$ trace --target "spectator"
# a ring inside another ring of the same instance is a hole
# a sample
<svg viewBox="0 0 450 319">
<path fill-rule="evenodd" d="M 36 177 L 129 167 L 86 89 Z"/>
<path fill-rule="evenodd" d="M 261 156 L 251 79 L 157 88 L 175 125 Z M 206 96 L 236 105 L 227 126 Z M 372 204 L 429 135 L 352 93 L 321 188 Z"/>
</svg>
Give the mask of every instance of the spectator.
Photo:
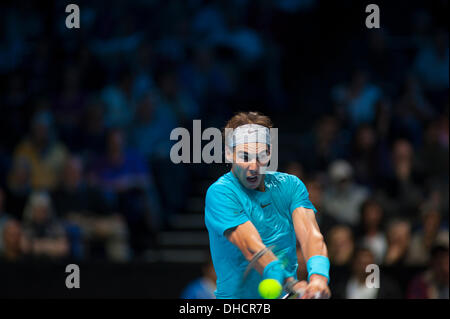
<svg viewBox="0 0 450 319">
<path fill-rule="evenodd" d="M 345 266 L 349 265 L 352 256 L 354 252 L 354 241 L 353 234 L 351 228 L 345 225 L 338 225 L 331 228 L 328 233 L 327 238 L 328 252 L 331 264 L 337 266 Z"/>
<path fill-rule="evenodd" d="M 195 280 L 188 284 L 185 288 L 181 294 L 181 299 L 215 299 L 215 295 L 214 292 L 216 288 L 216 279 L 217 279 L 213 264 L 211 258 L 207 262 L 202 265 L 202 277 Z"/>
<path fill-rule="evenodd" d="M 367 285 L 367 279 L 370 272 L 367 271 L 367 266 L 375 264 L 375 259 L 371 250 L 367 248 L 360 248 L 355 251 L 352 261 L 351 274 L 349 278 L 336 284 L 335 292 L 333 296 L 338 299 L 398 299 L 402 297 L 400 289 L 397 283 L 390 278 L 384 275 L 382 271 L 378 271 L 379 279 L 379 286 L 372 287 Z"/>
<path fill-rule="evenodd" d="M 402 51 L 398 50 L 391 50 L 389 47 L 389 34 L 386 33 L 385 29 L 377 29 L 367 35 L 368 41 L 368 45 L 367 60 L 368 64 L 371 68 L 371 72 L 376 83 L 382 84 L 383 89 L 391 92 L 394 88 L 396 83 L 398 83 L 399 79 L 403 74 L 406 68 L 405 61 L 406 59 Z"/>
<path fill-rule="evenodd" d="M 197 104 L 180 86 L 179 80 L 176 71 L 172 67 L 162 68 L 156 73 L 156 80 L 159 91 L 159 98 L 160 108 L 170 111 L 176 116 L 177 124 L 182 126 L 186 126 L 190 120 L 195 119 L 199 114 L 200 110 Z"/>
<path fill-rule="evenodd" d="M 154 52 L 154 48 L 152 43 L 145 41 L 147 42 L 142 42 L 136 52 L 135 57 L 133 60 L 133 74 L 135 74 L 132 91 L 133 97 L 136 101 L 140 99 L 148 92 L 154 89 L 155 84 L 151 72 L 154 68 L 155 59 Z"/>
<path fill-rule="evenodd" d="M 56 185 L 61 168 L 67 155 L 67 151 L 65 146 L 57 141 L 53 135 L 52 130 L 52 123 L 51 114 L 47 111 L 40 111 L 33 117 L 30 136 L 24 139 L 17 147 L 14 153 L 14 158 L 22 157 L 28 160 L 31 166 L 31 184 L 34 189 L 52 190 Z"/>
<path fill-rule="evenodd" d="M 139 102 L 133 126 L 130 131 L 129 138 L 130 144 L 143 155 L 148 159 L 157 158 L 163 158 L 167 160 L 170 153 L 171 142 L 169 138 L 172 130 L 177 127 L 177 121 L 172 112 L 158 103 L 155 96 L 151 94 L 146 94 Z"/>
<path fill-rule="evenodd" d="M 361 242 L 366 247 L 371 250 L 374 255 L 375 260 L 377 264 L 381 264 L 387 249 L 387 241 L 382 226 L 384 214 L 383 209 L 378 202 L 372 199 L 368 199 L 361 205 L 360 230 L 358 242 Z"/>
<path fill-rule="evenodd" d="M 375 116 L 375 103 L 381 98 L 382 94 L 381 90 L 376 85 L 369 82 L 369 76 L 363 69 L 356 69 L 352 75 L 350 83 L 345 85 L 340 85 L 334 88 L 332 92 L 332 96 L 337 106 L 338 112 L 345 120 L 346 118 L 352 127 L 356 127 L 363 123 L 373 123 Z"/>
<path fill-rule="evenodd" d="M 212 2 L 199 7 L 195 15 L 193 16 L 192 23 L 193 32 L 195 33 L 197 37 L 204 39 L 216 38 L 223 34 L 225 30 L 225 20 L 222 8 L 223 3 L 217 2 Z"/>
<path fill-rule="evenodd" d="M 431 257 L 428 269 L 424 272 L 414 278 L 410 283 L 407 292 L 407 299 L 449 299 L 449 250 L 448 245 L 436 245 L 431 248 Z"/>
<path fill-rule="evenodd" d="M 339 160 L 332 163 L 329 168 L 329 173 L 331 184 L 329 188 L 325 192 L 323 201 L 325 210 L 340 223 L 346 223 L 355 226 L 359 221 L 359 208 L 363 201 L 368 197 L 369 193 L 365 188 L 353 182 L 353 170 L 347 161 Z"/>
<path fill-rule="evenodd" d="M 415 47 L 423 47 L 429 44 L 430 36 L 430 31 L 432 18 L 431 13 L 423 10 L 417 10 L 412 14 L 411 25 L 412 30 L 411 41 Z"/>
<path fill-rule="evenodd" d="M 133 75 L 128 71 L 122 71 L 119 76 L 118 85 L 113 84 L 104 88 L 100 95 L 101 99 L 105 106 L 104 120 L 107 127 L 115 127 L 126 128 L 130 125 L 134 115 L 135 109 L 135 101 L 132 95 Z"/>
<path fill-rule="evenodd" d="M 23 133 L 26 129 L 26 122 L 27 114 L 29 111 L 27 107 L 27 101 L 29 92 L 26 88 L 25 76 L 20 72 L 14 72 L 9 78 L 6 87 L 5 95 L 2 101 L 2 117 L 8 120 L 2 122 L 0 129 L 0 150 L 4 147 L 10 151 L 19 142 L 22 137 Z"/>
<path fill-rule="evenodd" d="M 101 63 L 100 59 L 97 57 L 95 57 L 93 51 L 89 47 L 89 43 L 82 42 L 76 57 L 75 65 L 78 72 L 80 76 L 81 87 L 85 93 L 101 88 L 104 84 L 106 79 L 105 76 L 105 65 Z M 63 36 L 68 36 L 63 30 Z M 93 12 L 90 8 L 85 9 Z"/>
<path fill-rule="evenodd" d="M 393 126 L 393 107 L 389 98 L 381 98 L 376 105 L 376 112 L 375 123 L 373 127 L 376 140 L 376 155 L 377 163 L 370 162 L 371 164 L 375 164 L 376 175 L 372 173 L 371 175 L 373 179 L 372 189 L 374 193 L 374 196 L 379 196 L 378 193 L 379 189 L 383 187 L 383 180 L 390 174 L 391 152 L 391 141 L 394 133 Z"/>
<path fill-rule="evenodd" d="M 449 147 L 449 114 L 450 100 L 447 100 L 444 105 L 442 114 L 441 114 L 439 119 L 436 124 L 437 124 L 438 128 L 438 137 L 439 143 L 442 147 L 448 151 Z"/>
<path fill-rule="evenodd" d="M 379 198 L 388 211 L 389 215 L 393 217 L 397 217 L 412 218 L 416 217 L 419 206 L 423 199 L 423 193 L 418 184 L 419 177 L 416 171 L 416 164 L 414 160 L 414 155 L 411 143 L 403 139 L 399 139 L 394 144 L 392 148 L 392 155 L 391 159 L 393 167 L 390 176 L 385 178 L 380 188 Z"/>
<path fill-rule="evenodd" d="M 80 124 L 81 115 L 83 114 L 86 100 L 86 94 L 82 91 L 81 80 L 81 73 L 73 66 L 69 66 L 63 71 L 62 88 L 60 94 L 55 101 L 53 111 L 60 136 L 65 145 L 69 147 L 71 151 L 80 149 L 80 143 L 78 131 Z"/>
<path fill-rule="evenodd" d="M 348 140 L 345 130 L 341 127 L 337 118 L 333 116 L 326 115 L 317 121 L 314 131 L 303 136 L 301 142 L 300 159 L 306 171 L 311 171 L 316 172 L 327 169 L 331 162 L 346 157 L 348 152 L 347 148 Z"/>
<path fill-rule="evenodd" d="M 391 266 L 404 266 L 410 245 L 411 237 L 411 224 L 407 220 L 397 219 L 393 219 L 389 224 L 387 230 L 387 239 L 388 245 L 383 264 Z"/>
<path fill-rule="evenodd" d="M 242 15 L 238 10 L 227 10 L 226 20 L 227 28 L 224 34 L 220 35 L 219 39 L 211 39 L 216 44 L 223 45 L 232 49 L 236 52 L 243 65 L 250 65 L 261 58 L 263 51 L 263 45 L 261 37 L 259 33 L 245 25 L 242 20 Z"/>
<path fill-rule="evenodd" d="M 80 151 L 84 157 L 91 159 L 100 153 L 104 151 L 104 142 L 106 138 L 106 132 L 105 109 L 104 105 L 100 99 L 96 97 L 91 97 L 87 104 L 81 121 L 83 129 L 80 133 L 81 144 L 84 145 Z"/>
<path fill-rule="evenodd" d="M 355 133 L 353 146 L 351 156 L 351 164 L 355 172 L 355 181 L 371 188 L 375 186 L 377 177 L 379 173 L 379 164 L 381 160 L 378 151 L 377 140 L 377 136 L 372 126 L 364 123 L 363 125 L 359 126 Z"/>
<path fill-rule="evenodd" d="M 6 197 L 5 202 L 6 210 L 14 217 L 19 220 L 22 220 L 23 211 L 24 211 L 25 204 L 32 190 L 31 183 L 31 168 L 27 159 L 26 158 L 16 157 L 13 162 L 10 171 L 8 175 L 6 186 Z"/>
<path fill-rule="evenodd" d="M 4 209 L 5 198 L 5 194 L 2 188 L 0 188 L 0 239 L 4 238 L 3 237 L 2 232 L 3 234 L 3 228 L 5 224 L 11 217 Z M 0 252 L 1 254 L 3 243 L 3 242 L 4 241 L 0 240 Z"/>
<path fill-rule="evenodd" d="M 142 151 L 151 165 L 155 179 L 149 183 L 158 185 L 160 198 L 154 198 L 154 202 L 158 201 L 157 205 L 162 205 L 165 211 L 164 215 L 154 214 L 155 222 L 159 225 L 168 226 L 170 218 L 175 213 L 184 209 L 186 201 L 186 189 L 188 182 L 188 172 L 180 165 L 173 164 L 169 158 L 171 145 L 170 134 L 173 128 L 180 126 L 193 126 L 187 122 L 193 119 L 199 114 L 198 105 L 180 87 L 175 69 L 170 67 L 166 71 L 165 66 L 161 66 L 156 75 L 156 79 L 159 89 L 157 95 L 145 95 L 141 101 L 139 108 L 139 114 L 130 133 L 130 139 L 131 145 Z M 160 209 L 154 206 L 153 210 Z"/>
<path fill-rule="evenodd" d="M 147 164 L 140 154 L 126 147 L 125 136 L 123 130 L 119 129 L 111 129 L 107 136 L 107 147 L 106 154 L 100 157 L 94 165 L 93 172 L 93 178 L 96 186 L 103 190 L 103 195 L 113 211 L 118 211 L 123 215 L 128 227 L 130 235 L 130 243 L 133 249 L 138 253 L 154 244 L 153 232 L 159 227 L 160 209 L 158 198 L 151 173 L 148 168 Z"/>
<path fill-rule="evenodd" d="M 183 85 L 190 93 L 192 97 L 202 105 L 211 106 L 211 110 L 210 108 L 207 113 L 212 115 L 218 111 L 216 107 L 212 107 L 211 103 L 215 104 L 220 103 L 220 100 L 226 99 L 229 95 L 232 88 L 229 80 L 223 71 L 216 62 L 213 48 L 205 44 L 200 44 L 193 48 L 193 54 L 192 63 L 187 63 L 182 66 L 180 72 L 180 79 Z"/>
<path fill-rule="evenodd" d="M 30 248 L 29 243 L 25 236 L 23 235 L 22 228 L 21 224 L 17 220 L 13 219 L 9 219 L 3 226 L 2 239 L 1 237 L 3 249 L 0 252 L 0 262 L 12 262 L 27 261 L 28 253 Z"/>
<path fill-rule="evenodd" d="M 102 36 L 97 38 L 93 37 L 90 47 L 92 51 L 102 59 L 111 62 L 117 62 L 113 59 L 123 54 L 128 54 L 136 50 L 141 42 L 142 36 L 136 28 L 136 22 L 125 7 L 120 5 L 114 8 L 121 11 L 122 19 L 112 25 L 118 24 L 116 27 L 111 27 L 108 24 L 111 15 L 99 15 L 99 19 L 103 19 L 107 20 L 105 26 L 109 26 L 108 30 L 104 30 L 105 34 Z M 98 7 L 96 7 L 97 11 Z"/>
<path fill-rule="evenodd" d="M 9 168 L 11 164 L 10 152 L 5 151 L 2 146 L 0 146 L 0 186 L 4 186 L 7 178 L 7 173 Z M 0 145 L 1 145 L 1 141 L 0 140 Z"/>
<path fill-rule="evenodd" d="M 179 63 L 186 59 L 186 50 L 192 47 L 192 39 L 189 32 L 190 30 L 190 24 L 188 23 L 188 19 L 186 13 L 179 13 L 181 14 L 176 14 L 178 19 L 174 19 L 161 38 L 157 41 L 157 49 L 159 54 L 165 59 L 169 60 L 173 62 Z"/>
<path fill-rule="evenodd" d="M 396 128 L 399 135 L 406 137 L 413 141 L 415 146 L 422 144 L 423 127 L 423 123 L 432 119 L 437 114 L 423 92 L 420 84 L 414 75 L 409 75 L 405 81 L 403 90 L 395 106 L 396 118 L 395 116 Z"/>
<path fill-rule="evenodd" d="M 127 240 L 127 231 L 126 226 L 121 216 L 117 213 L 109 213 L 103 202 L 101 195 L 97 190 L 86 184 L 83 178 L 83 166 L 81 160 L 75 157 L 67 158 L 64 168 L 61 182 L 59 186 L 52 195 L 54 206 L 59 216 L 81 228 L 85 241 L 89 248 L 88 254 L 90 258 L 95 259 L 95 245 L 105 247 L 106 255 L 110 260 L 117 261 L 123 261 L 129 259 L 129 252 Z"/>
<path fill-rule="evenodd" d="M 420 171 L 426 178 L 425 182 L 428 184 L 432 184 L 443 180 L 449 176 L 449 169 L 448 165 L 449 159 L 449 152 L 448 145 L 443 144 L 441 139 L 442 137 L 441 133 L 440 120 L 436 120 L 429 123 L 425 131 L 424 142 L 419 150 L 418 156 L 419 158 Z"/>
<path fill-rule="evenodd" d="M 378 144 L 383 147 L 382 150 L 385 151 L 386 145 L 391 137 L 392 131 L 392 117 L 393 109 L 391 104 L 391 100 L 388 98 L 382 98 L 377 102 L 376 107 L 376 111 L 374 129 L 375 127 L 375 133 L 378 139 Z"/>
<path fill-rule="evenodd" d="M 406 262 L 411 265 L 420 266 L 425 266 L 429 261 L 431 249 L 436 242 L 443 244 L 448 244 L 449 238 L 449 234 L 448 229 L 442 227 L 441 220 L 441 213 L 433 207 L 425 207 L 422 212 L 422 223 L 421 228 L 414 233 L 411 240 L 411 243 Z"/>
<path fill-rule="evenodd" d="M 69 256 L 69 244 L 64 227 L 58 220 L 54 214 L 50 198 L 47 193 L 41 192 L 36 192 L 31 194 L 24 211 L 24 232 L 27 238 L 29 239 L 31 247 L 31 254 L 39 258 L 59 259 Z"/>
<path fill-rule="evenodd" d="M 449 76 L 448 72 L 449 68 L 449 57 L 448 34 L 445 30 L 438 30 L 433 37 L 433 42 L 429 45 L 422 47 L 415 58 L 414 65 L 414 69 L 427 90 L 432 91 L 447 90 L 449 87 Z"/>
<path fill-rule="evenodd" d="M 428 198 L 426 202 L 422 205 L 433 207 L 441 213 L 442 222 L 447 228 L 449 221 L 449 184 L 443 181 L 442 182 L 434 184 L 429 191 Z"/>
</svg>

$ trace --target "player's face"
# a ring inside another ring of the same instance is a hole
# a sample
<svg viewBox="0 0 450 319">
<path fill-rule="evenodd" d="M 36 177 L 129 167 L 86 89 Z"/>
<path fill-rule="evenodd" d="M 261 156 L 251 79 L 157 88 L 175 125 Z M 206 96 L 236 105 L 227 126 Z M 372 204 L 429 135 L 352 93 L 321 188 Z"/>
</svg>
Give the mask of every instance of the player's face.
<svg viewBox="0 0 450 319">
<path fill-rule="evenodd" d="M 264 174 L 261 174 L 260 168 L 263 168 L 268 165 L 270 153 L 268 145 L 261 143 L 249 143 L 247 144 L 243 144 L 236 146 L 233 155 L 233 161 L 232 170 L 234 174 L 245 187 L 251 189 L 258 189 L 263 190 Z"/>
</svg>

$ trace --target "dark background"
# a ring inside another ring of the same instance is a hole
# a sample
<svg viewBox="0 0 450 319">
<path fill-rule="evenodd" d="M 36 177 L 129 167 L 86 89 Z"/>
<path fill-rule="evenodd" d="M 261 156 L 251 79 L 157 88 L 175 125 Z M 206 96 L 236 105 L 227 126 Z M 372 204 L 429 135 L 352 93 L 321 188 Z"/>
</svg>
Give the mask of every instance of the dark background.
<svg viewBox="0 0 450 319">
<path fill-rule="evenodd" d="M 333 246 L 329 235 L 336 225 L 350 230 L 344 243 L 351 250 L 365 242 L 367 231 L 360 218 L 350 219 L 333 210 L 337 187 L 333 181 L 332 164 L 342 159 L 353 169 L 347 203 L 373 201 L 382 222 L 375 228 L 384 245 L 378 265 L 399 287 L 397 298 L 407 298 L 410 281 L 429 267 L 431 247 L 444 236 L 448 255 L 448 40 L 447 21 L 448 1 L 377 1 L 381 14 L 381 29 L 366 29 L 366 1 L 187 1 L 77 1 L 81 12 L 81 29 L 66 29 L 65 1 L 2 1 L 0 7 L 0 228 L 15 219 L 10 236 L 0 247 L 0 297 L 129 297 L 178 298 L 186 285 L 201 275 L 201 267 L 208 258 L 208 239 L 203 220 L 204 197 L 208 186 L 229 169 L 225 164 L 171 164 L 169 132 L 176 127 L 191 129 L 193 119 L 202 119 L 202 128 L 223 126 L 235 112 L 255 110 L 270 116 L 279 131 L 279 170 L 295 174 L 304 181 L 320 214 L 317 218 L 328 245 Z M 408 231 L 402 253 L 393 261 L 385 261 L 390 248 L 398 244 L 388 228 L 395 221 L 405 222 Z M 68 290 L 64 286 L 66 264 L 80 264 L 82 290 Z M 345 282 L 352 268 L 350 258 L 340 264 L 332 259 L 332 289 Z M 44 202 L 51 216 L 39 223 L 33 215 L 33 199 Z M 35 244 L 47 238 L 59 252 L 40 251 Z M 408 257 L 422 242 L 423 237 L 433 238 L 414 260 Z M 356 91 L 354 100 L 345 99 L 345 92 Z M 3 253 L 6 242 L 12 254 Z M 111 252 L 105 243 L 117 244 Z M 121 160 L 113 162 L 115 153 Z"/>
</svg>

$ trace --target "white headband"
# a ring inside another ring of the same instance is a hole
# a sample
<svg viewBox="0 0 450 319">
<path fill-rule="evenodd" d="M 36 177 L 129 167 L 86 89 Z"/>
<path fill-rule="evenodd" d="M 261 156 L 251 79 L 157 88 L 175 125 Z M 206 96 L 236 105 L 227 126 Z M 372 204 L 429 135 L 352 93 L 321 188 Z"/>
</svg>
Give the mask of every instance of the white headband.
<svg viewBox="0 0 450 319">
<path fill-rule="evenodd" d="M 232 134 L 229 134 L 227 144 L 230 148 L 241 144 L 252 143 L 262 143 L 270 145 L 270 132 L 269 128 L 261 125 L 255 124 L 248 124 L 237 127 L 233 130 Z"/>
</svg>

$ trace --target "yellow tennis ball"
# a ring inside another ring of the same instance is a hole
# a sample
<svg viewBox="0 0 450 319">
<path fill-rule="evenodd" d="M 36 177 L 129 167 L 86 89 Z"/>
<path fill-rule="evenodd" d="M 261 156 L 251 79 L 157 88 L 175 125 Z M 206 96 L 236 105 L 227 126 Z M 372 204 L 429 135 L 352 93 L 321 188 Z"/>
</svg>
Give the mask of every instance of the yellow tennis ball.
<svg viewBox="0 0 450 319">
<path fill-rule="evenodd" d="M 267 299 L 275 299 L 279 297 L 282 291 L 282 286 L 278 280 L 268 278 L 270 279 L 265 279 L 261 281 L 258 287 L 259 294 L 260 294 L 262 298 Z"/>
</svg>

